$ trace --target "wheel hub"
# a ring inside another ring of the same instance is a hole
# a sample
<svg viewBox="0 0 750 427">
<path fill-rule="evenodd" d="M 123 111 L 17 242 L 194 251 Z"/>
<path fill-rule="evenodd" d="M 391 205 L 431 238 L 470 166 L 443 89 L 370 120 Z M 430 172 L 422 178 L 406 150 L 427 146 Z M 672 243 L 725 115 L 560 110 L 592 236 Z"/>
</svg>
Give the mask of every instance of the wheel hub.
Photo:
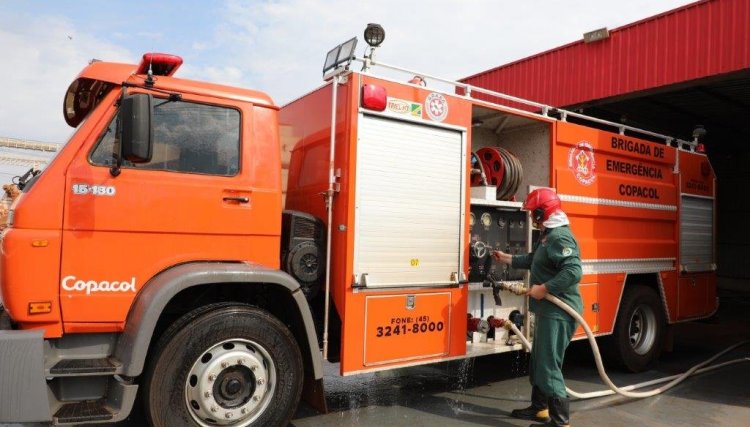
<svg viewBox="0 0 750 427">
<path fill-rule="evenodd" d="M 245 366 L 232 366 L 222 371 L 214 383 L 213 392 L 217 402 L 223 407 L 229 409 L 237 407 L 246 403 L 254 393 L 256 388 L 256 378 L 250 369 Z"/>
<path fill-rule="evenodd" d="M 656 337 L 656 316 L 651 307 L 644 305 L 639 305 L 633 312 L 630 320 L 628 333 L 630 345 L 637 354 L 642 355 L 647 354 L 654 345 Z"/>
<path fill-rule="evenodd" d="M 269 353 L 261 346 L 251 341 L 239 339 L 234 339 L 219 343 L 203 352 L 193 365 L 188 373 L 185 388 L 186 404 L 191 415 L 198 424 L 205 427 L 230 425 L 237 426 L 245 426 L 253 422 L 269 405 L 276 387 L 276 369 Z"/>
<path fill-rule="evenodd" d="M 223 384 L 222 391 L 225 396 L 232 396 L 237 394 L 241 390 L 242 386 L 241 382 L 235 379 L 227 381 Z"/>
</svg>

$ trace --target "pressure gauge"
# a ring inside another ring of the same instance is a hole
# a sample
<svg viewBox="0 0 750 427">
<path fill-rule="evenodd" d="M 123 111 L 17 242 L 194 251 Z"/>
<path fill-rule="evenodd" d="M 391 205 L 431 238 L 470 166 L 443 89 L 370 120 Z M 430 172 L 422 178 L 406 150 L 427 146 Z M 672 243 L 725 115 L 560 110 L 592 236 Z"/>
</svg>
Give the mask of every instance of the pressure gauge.
<svg viewBox="0 0 750 427">
<path fill-rule="evenodd" d="M 474 226 L 476 222 L 476 218 L 474 213 L 470 213 L 470 227 L 472 227 Z"/>
<path fill-rule="evenodd" d="M 486 227 L 490 227 L 492 223 L 492 219 L 490 214 L 488 213 L 483 213 L 481 217 L 481 221 L 484 226 Z"/>
<path fill-rule="evenodd" d="M 500 217 L 497 222 L 497 225 L 502 229 L 504 229 L 506 227 L 507 223 L 505 219 L 501 217 Z"/>
</svg>

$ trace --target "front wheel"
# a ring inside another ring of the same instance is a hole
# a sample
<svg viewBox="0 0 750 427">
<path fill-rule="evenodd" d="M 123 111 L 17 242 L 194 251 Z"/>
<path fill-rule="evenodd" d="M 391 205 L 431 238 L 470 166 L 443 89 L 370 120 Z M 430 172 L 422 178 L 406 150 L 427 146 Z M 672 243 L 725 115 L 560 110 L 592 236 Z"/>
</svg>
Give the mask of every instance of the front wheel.
<svg viewBox="0 0 750 427">
<path fill-rule="evenodd" d="M 286 326 L 264 310 L 241 304 L 219 303 L 200 308 L 182 317 L 166 330 L 158 342 L 146 373 L 144 401 L 148 418 L 154 427 L 189 426 L 211 427 L 222 426 L 286 426 L 293 415 L 300 398 L 303 374 L 301 354 L 294 338 Z"/>
<path fill-rule="evenodd" d="M 657 294 L 652 288 L 642 285 L 635 285 L 625 289 L 612 337 L 609 352 L 617 364 L 632 372 L 640 372 L 652 366 L 661 354 L 665 329 L 664 311 L 660 300 Z"/>
</svg>

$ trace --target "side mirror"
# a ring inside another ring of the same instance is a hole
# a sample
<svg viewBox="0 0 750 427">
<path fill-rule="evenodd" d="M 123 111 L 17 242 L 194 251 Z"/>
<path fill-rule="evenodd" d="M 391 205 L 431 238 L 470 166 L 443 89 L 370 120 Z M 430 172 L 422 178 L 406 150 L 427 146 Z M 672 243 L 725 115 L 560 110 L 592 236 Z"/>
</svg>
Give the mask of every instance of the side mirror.
<svg viewBox="0 0 750 427">
<path fill-rule="evenodd" d="M 152 160 L 153 144 L 153 128 L 152 124 L 153 112 L 153 97 L 149 94 L 135 94 L 125 96 L 121 102 L 120 113 L 122 130 L 121 139 L 121 152 L 122 158 L 133 163 L 146 163 Z"/>
</svg>

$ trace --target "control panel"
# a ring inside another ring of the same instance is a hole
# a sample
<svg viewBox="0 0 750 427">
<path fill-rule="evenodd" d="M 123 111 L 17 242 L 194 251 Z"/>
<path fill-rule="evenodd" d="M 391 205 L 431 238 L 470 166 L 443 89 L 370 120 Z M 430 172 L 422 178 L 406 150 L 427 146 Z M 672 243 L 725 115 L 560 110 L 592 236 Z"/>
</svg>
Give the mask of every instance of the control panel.
<svg viewBox="0 0 750 427">
<path fill-rule="evenodd" d="M 523 280 L 525 270 L 513 269 L 492 259 L 491 250 L 500 250 L 512 254 L 522 254 L 527 252 L 528 220 L 526 212 L 501 208 L 493 206 L 472 205 L 470 220 L 470 255 L 469 282 L 476 283 L 483 282 L 488 272 L 494 273 L 496 280 L 505 281 Z"/>
</svg>

